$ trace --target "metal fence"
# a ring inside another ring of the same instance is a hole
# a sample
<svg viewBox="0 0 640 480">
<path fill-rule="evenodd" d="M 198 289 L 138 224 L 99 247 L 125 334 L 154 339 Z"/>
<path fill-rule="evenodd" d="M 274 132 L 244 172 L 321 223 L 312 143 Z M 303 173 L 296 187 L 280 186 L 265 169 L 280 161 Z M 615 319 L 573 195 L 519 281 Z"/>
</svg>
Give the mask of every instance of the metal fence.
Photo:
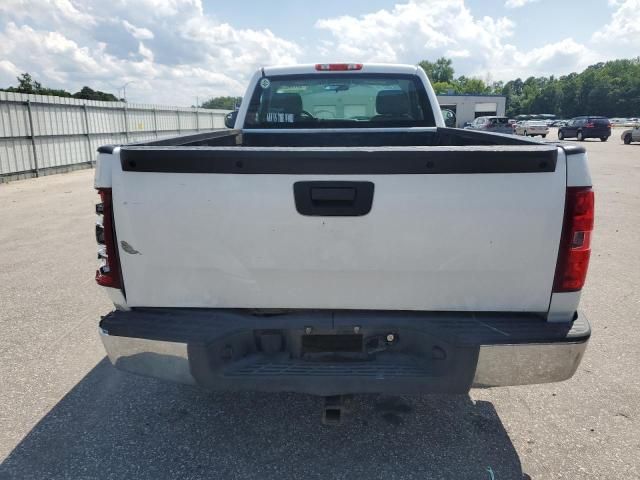
<svg viewBox="0 0 640 480">
<path fill-rule="evenodd" d="M 224 127 L 225 110 L 216 110 L 118 102 L 103 102 L 60 97 L 0 92 L 0 182 L 10 178 L 20 178 L 73 169 L 91 164 L 95 157 L 95 150 L 103 144 L 120 144 Z"/>
</svg>

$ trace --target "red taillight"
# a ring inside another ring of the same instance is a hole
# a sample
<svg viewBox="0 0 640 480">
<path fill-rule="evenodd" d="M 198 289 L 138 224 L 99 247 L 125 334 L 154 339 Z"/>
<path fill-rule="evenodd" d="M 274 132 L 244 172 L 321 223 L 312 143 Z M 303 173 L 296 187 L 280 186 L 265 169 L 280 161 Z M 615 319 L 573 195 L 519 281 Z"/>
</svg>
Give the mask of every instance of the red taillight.
<svg viewBox="0 0 640 480">
<path fill-rule="evenodd" d="M 96 238 L 99 245 L 105 245 L 99 251 L 98 257 L 104 262 L 96 272 L 96 280 L 99 285 L 114 288 L 121 288 L 122 285 L 120 273 L 120 267 L 113 220 L 112 193 L 110 188 L 97 189 L 102 202 L 96 206 L 96 213 L 102 216 L 102 226 L 96 224 Z"/>
<path fill-rule="evenodd" d="M 363 68 L 363 64 L 349 63 L 333 63 L 331 64 L 316 64 L 314 68 L 318 71 L 341 71 L 360 70 Z"/>
<path fill-rule="evenodd" d="M 564 220 L 559 253 L 554 282 L 553 292 L 568 292 L 581 290 L 585 282 L 591 250 L 590 245 L 594 222 L 594 193 L 590 187 L 568 187 L 566 194 Z"/>
</svg>

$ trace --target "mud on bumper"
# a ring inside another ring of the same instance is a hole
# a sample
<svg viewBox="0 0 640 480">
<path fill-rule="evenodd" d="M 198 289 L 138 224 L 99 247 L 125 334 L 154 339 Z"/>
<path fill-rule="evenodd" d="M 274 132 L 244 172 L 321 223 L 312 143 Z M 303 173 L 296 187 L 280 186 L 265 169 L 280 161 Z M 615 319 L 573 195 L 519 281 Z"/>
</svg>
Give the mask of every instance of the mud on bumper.
<svg viewBox="0 0 640 480">
<path fill-rule="evenodd" d="M 268 314 L 237 310 L 136 309 L 131 311 L 113 311 L 100 321 L 100 333 L 111 362 L 119 369 L 138 374 L 220 390 L 288 391 L 324 395 L 383 392 L 398 394 L 423 393 L 465 393 L 472 387 L 487 387 L 555 382 L 571 378 L 580 363 L 590 335 L 590 327 L 585 317 L 577 313 L 572 323 L 549 323 L 537 315 L 519 314 L 352 311 L 296 311 Z"/>
</svg>

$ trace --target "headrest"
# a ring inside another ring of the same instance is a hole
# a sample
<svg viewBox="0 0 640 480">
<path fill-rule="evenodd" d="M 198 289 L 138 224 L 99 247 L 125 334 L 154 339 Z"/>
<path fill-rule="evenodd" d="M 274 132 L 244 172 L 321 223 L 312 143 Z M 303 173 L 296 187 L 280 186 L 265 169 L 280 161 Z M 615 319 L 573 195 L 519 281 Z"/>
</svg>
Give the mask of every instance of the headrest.
<svg viewBox="0 0 640 480">
<path fill-rule="evenodd" d="M 409 101 L 406 93 L 400 90 L 382 90 L 378 92 L 376 99 L 376 110 L 379 115 L 404 115 L 409 114 Z"/>
<path fill-rule="evenodd" d="M 302 100 L 300 95 L 296 93 L 274 93 L 271 99 L 270 110 L 282 113 L 288 113 L 298 115 L 302 112 Z"/>
</svg>

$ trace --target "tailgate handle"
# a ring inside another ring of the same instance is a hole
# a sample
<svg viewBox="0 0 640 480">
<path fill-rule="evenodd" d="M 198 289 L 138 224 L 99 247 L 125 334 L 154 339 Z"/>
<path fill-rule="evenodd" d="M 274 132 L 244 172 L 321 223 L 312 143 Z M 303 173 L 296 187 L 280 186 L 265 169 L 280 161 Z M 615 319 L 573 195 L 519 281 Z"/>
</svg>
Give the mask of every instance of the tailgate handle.
<svg viewBox="0 0 640 480">
<path fill-rule="evenodd" d="M 363 216 L 370 212 L 372 205 L 374 190 L 374 183 L 365 181 L 304 181 L 294 183 L 294 200 L 298 213 L 309 216 Z"/>
<path fill-rule="evenodd" d="M 356 197 L 356 188 L 348 188 L 340 187 L 336 188 L 328 187 L 311 188 L 311 200 L 314 202 L 353 202 Z"/>
</svg>

